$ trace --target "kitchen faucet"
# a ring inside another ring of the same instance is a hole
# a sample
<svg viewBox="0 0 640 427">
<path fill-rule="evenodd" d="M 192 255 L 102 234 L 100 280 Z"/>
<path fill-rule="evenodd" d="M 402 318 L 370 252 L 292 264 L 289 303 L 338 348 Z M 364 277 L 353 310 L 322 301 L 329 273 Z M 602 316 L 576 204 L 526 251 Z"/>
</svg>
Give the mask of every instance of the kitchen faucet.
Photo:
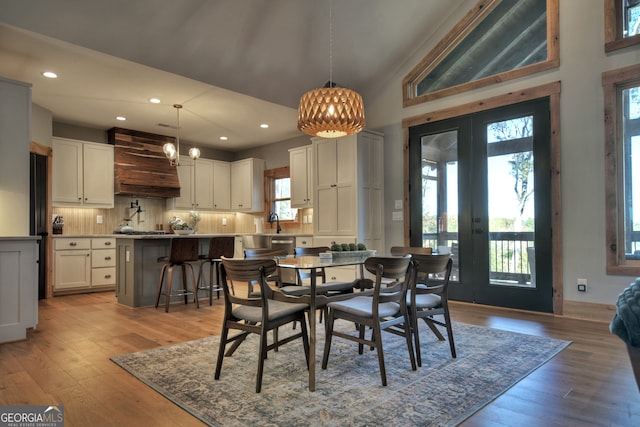
<svg viewBox="0 0 640 427">
<path fill-rule="evenodd" d="M 268 222 L 270 223 L 270 228 L 272 228 L 273 221 L 274 222 L 276 222 L 277 226 L 276 232 L 278 235 L 281 231 L 281 228 L 278 214 L 274 212 L 272 212 L 269 214 L 269 218 Z"/>
</svg>

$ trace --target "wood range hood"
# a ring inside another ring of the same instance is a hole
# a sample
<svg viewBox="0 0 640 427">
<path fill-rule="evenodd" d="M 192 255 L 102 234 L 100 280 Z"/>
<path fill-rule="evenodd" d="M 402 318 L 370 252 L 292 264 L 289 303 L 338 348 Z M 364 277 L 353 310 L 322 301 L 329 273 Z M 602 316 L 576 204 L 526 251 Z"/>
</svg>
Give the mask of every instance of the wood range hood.
<svg viewBox="0 0 640 427">
<path fill-rule="evenodd" d="M 180 185 L 176 166 L 172 166 L 164 154 L 162 149 L 164 144 L 168 142 L 175 143 L 175 138 L 166 136 L 118 128 L 112 128 L 107 131 L 109 144 L 114 145 L 114 194 L 145 197 L 171 198 L 180 196 Z"/>
</svg>

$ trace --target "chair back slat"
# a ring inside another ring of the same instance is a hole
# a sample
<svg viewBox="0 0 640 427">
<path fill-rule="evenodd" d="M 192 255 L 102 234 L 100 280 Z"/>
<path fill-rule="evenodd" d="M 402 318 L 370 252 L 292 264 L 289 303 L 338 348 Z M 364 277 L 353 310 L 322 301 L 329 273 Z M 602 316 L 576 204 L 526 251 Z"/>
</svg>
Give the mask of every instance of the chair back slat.
<svg viewBox="0 0 640 427">
<path fill-rule="evenodd" d="M 249 259 L 264 258 L 272 258 L 278 256 L 287 256 L 288 254 L 286 249 L 259 248 L 253 248 L 251 249 L 244 249 L 245 258 Z"/>
<path fill-rule="evenodd" d="M 404 256 L 402 257 L 370 257 L 365 260 L 365 269 L 376 276 L 374 287 L 374 306 L 382 302 L 399 301 L 405 298 L 408 285 L 408 280 L 411 274 L 411 256 Z M 389 287 L 382 289 L 383 279 L 393 279 L 396 283 Z"/>
<path fill-rule="evenodd" d="M 415 282 L 413 288 L 417 294 L 424 293 L 446 293 L 452 269 L 453 261 L 449 254 L 443 254 L 439 255 L 413 255 L 412 260 L 414 264 Z M 428 283 L 430 276 L 444 273 L 442 279 L 434 280 L 433 285 Z M 421 283 L 428 284 L 432 287 L 426 289 L 414 286 Z"/>
</svg>

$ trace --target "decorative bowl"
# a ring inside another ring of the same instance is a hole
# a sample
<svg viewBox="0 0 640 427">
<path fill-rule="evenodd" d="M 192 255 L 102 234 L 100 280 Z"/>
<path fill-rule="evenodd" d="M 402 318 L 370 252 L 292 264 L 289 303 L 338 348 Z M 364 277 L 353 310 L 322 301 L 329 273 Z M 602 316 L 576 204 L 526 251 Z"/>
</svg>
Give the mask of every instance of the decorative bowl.
<svg viewBox="0 0 640 427">
<path fill-rule="evenodd" d="M 173 229 L 174 233 L 178 235 L 189 235 L 194 233 L 196 231 L 193 229 Z"/>
</svg>

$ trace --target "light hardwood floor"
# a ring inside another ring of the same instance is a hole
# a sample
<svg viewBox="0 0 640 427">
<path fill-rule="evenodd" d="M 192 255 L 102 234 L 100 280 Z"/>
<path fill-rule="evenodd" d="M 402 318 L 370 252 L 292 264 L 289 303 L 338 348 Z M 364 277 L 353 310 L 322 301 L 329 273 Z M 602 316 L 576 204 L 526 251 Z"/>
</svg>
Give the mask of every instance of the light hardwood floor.
<svg viewBox="0 0 640 427">
<path fill-rule="evenodd" d="M 40 405 L 61 404 L 65 406 L 66 426 L 201 426 L 200 422 L 148 387 L 141 383 L 109 360 L 112 356 L 219 334 L 222 305 L 218 299 L 211 308 L 206 301 L 198 311 L 193 305 L 172 305 L 170 313 L 154 308 L 133 309 L 118 305 L 112 292 L 103 293 L 64 296 L 41 301 L 39 325 L 26 341 L 0 345 L 0 405 Z M 640 396 L 623 342 L 608 332 L 608 324 L 466 304 L 452 303 L 452 315 L 456 321 L 531 334 L 571 340 L 573 344 L 466 421 L 463 426 L 640 426 Z"/>
</svg>

